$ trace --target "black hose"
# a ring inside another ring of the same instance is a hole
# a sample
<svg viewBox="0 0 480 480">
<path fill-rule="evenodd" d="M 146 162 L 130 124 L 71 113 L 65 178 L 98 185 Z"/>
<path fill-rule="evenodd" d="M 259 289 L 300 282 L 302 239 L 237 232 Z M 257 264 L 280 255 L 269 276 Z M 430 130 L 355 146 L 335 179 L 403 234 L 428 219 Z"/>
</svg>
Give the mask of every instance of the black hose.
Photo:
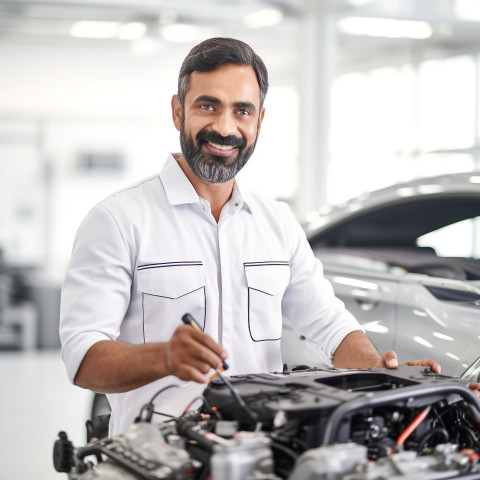
<svg viewBox="0 0 480 480">
<path fill-rule="evenodd" d="M 425 433 L 420 439 L 418 445 L 417 451 L 420 452 L 424 450 L 428 442 L 433 438 L 437 436 L 442 436 L 444 440 L 444 443 L 448 443 L 450 437 L 448 431 L 444 428 L 438 427 L 430 430 Z M 438 443 L 443 443 L 441 442 L 435 442 Z"/>
</svg>

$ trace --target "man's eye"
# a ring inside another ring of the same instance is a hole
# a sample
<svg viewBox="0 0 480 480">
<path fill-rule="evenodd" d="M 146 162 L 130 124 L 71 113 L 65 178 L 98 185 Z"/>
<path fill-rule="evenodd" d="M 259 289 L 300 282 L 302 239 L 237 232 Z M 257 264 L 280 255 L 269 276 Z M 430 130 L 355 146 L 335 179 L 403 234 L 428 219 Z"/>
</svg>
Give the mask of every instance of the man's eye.
<svg viewBox="0 0 480 480">
<path fill-rule="evenodd" d="M 250 111 L 249 111 L 245 109 L 241 109 L 243 110 L 240 110 L 236 113 L 239 113 L 241 115 L 250 115 Z"/>
<path fill-rule="evenodd" d="M 212 105 L 204 104 L 205 105 L 200 105 L 200 108 L 204 110 L 213 110 L 213 106 Z"/>
</svg>

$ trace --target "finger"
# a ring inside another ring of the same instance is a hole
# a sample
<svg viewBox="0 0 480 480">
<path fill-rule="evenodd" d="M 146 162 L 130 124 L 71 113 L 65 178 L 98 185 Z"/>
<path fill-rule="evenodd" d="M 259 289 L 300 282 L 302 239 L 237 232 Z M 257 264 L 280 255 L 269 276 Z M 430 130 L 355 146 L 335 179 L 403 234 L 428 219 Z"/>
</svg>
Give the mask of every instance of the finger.
<svg viewBox="0 0 480 480">
<path fill-rule="evenodd" d="M 419 366 L 428 367 L 432 370 L 431 371 L 438 374 L 441 373 L 441 366 L 437 361 L 430 359 L 426 360 L 419 360 L 402 363 L 402 365 L 415 366 Z"/>
<path fill-rule="evenodd" d="M 188 381 L 193 381 L 199 383 L 208 383 L 210 380 L 208 376 L 190 365 L 182 365 L 176 373 L 177 378 L 181 380 Z"/>
<path fill-rule="evenodd" d="M 480 399 L 480 383 L 470 383 L 469 386 L 470 389 L 473 390 L 474 393 L 477 398 Z"/>
<path fill-rule="evenodd" d="M 382 356 L 382 361 L 385 367 L 388 368 L 397 368 L 399 364 L 398 363 L 397 354 L 393 351 L 392 350 L 385 352 Z"/>
<path fill-rule="evenodd" d="M 167 356 L 168 360 L 168 367 L 169 373 L 177 377 L 182 380 L 199 382 L 200 383 L 204 383 L 208 382 L 208 376 L 206 375 L 212 368 L 208 363 L 202 362 L 195 359 L 190 353 L 184 352 L 184 355 L 180 354 L 174 349 L 168 352 Z"/>
<path fill-rule="evenodd" d="M 219 357 L 222 362 L 229 357 L 227 353 L 220 344 L 219 344 L 211 337 L 203 332 L 194 331 L 194 338 L 200 343 L 206 347 L 211 351 L 217 356 Z M 220 363 L 219 367 L 222 365 Z"/>
<path fill-rule="evenodd" d="M 202 377 L 212 369 L 222 368 L 222 358 L 217 355 L 218 347 L 223 353 L 223 348 L 207 335 L 190 327 L 185 325 L 177 328 L 168 344 L 167 351 L 167 365 L 171 373 L 176 376 L 183 379 L 194 379 L 199 382 L 201 375 L 204 382 L 207 377 Z M 216 348 L 214 352 L 211 347 Z"/>
<path fill-rule="evenodd" d="M 203 362 L 208 364 L 210 368 L 221 368 L 223 364 L 223 360 L 228 357 L 225 350 L 216 342 L 210 337 L 202 332 L 195 331 L 192 335 L 192 341 L 189 345 L 189 352 L 194 359 L 200 362 Z"/>
</svg>

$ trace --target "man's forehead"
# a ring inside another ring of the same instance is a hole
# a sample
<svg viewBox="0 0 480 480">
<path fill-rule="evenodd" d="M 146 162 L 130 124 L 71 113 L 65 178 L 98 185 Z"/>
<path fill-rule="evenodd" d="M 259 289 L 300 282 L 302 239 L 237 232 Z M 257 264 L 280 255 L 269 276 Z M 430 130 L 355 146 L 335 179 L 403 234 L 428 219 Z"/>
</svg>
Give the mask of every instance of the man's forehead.
<svg viewBox="0 0 480 480">
<path fill-rule="evenodd" d="M 226 93 L 238 96 L 237 100 L 246 101 L 259 101 L 260 95 L 260 87 L 255 70 L 251 65 L 228 63 L 214 70 L 206 72 L 197 71 L 193 71 L 190 77 L 189 87 L 186 94 L 193 94 L 195 98 L 198 96 L 210 96 L 218 98 L 222 93 Z"/>
</svg>

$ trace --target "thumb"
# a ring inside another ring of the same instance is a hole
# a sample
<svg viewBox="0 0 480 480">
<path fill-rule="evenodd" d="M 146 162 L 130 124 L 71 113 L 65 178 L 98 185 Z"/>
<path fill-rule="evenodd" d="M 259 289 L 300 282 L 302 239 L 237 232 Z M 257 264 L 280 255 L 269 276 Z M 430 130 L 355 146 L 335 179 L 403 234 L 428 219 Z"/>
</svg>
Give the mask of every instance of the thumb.
<svg viewBox="0 0 480 480">
<path fill-rule="evenodd" d="M 399 364 L 398 361 L 396 353 L 391 350 L 386 352 L 382 355 L 382 361 L 384 365 L 388 368 L 397 368 Z"/>
</svg>

